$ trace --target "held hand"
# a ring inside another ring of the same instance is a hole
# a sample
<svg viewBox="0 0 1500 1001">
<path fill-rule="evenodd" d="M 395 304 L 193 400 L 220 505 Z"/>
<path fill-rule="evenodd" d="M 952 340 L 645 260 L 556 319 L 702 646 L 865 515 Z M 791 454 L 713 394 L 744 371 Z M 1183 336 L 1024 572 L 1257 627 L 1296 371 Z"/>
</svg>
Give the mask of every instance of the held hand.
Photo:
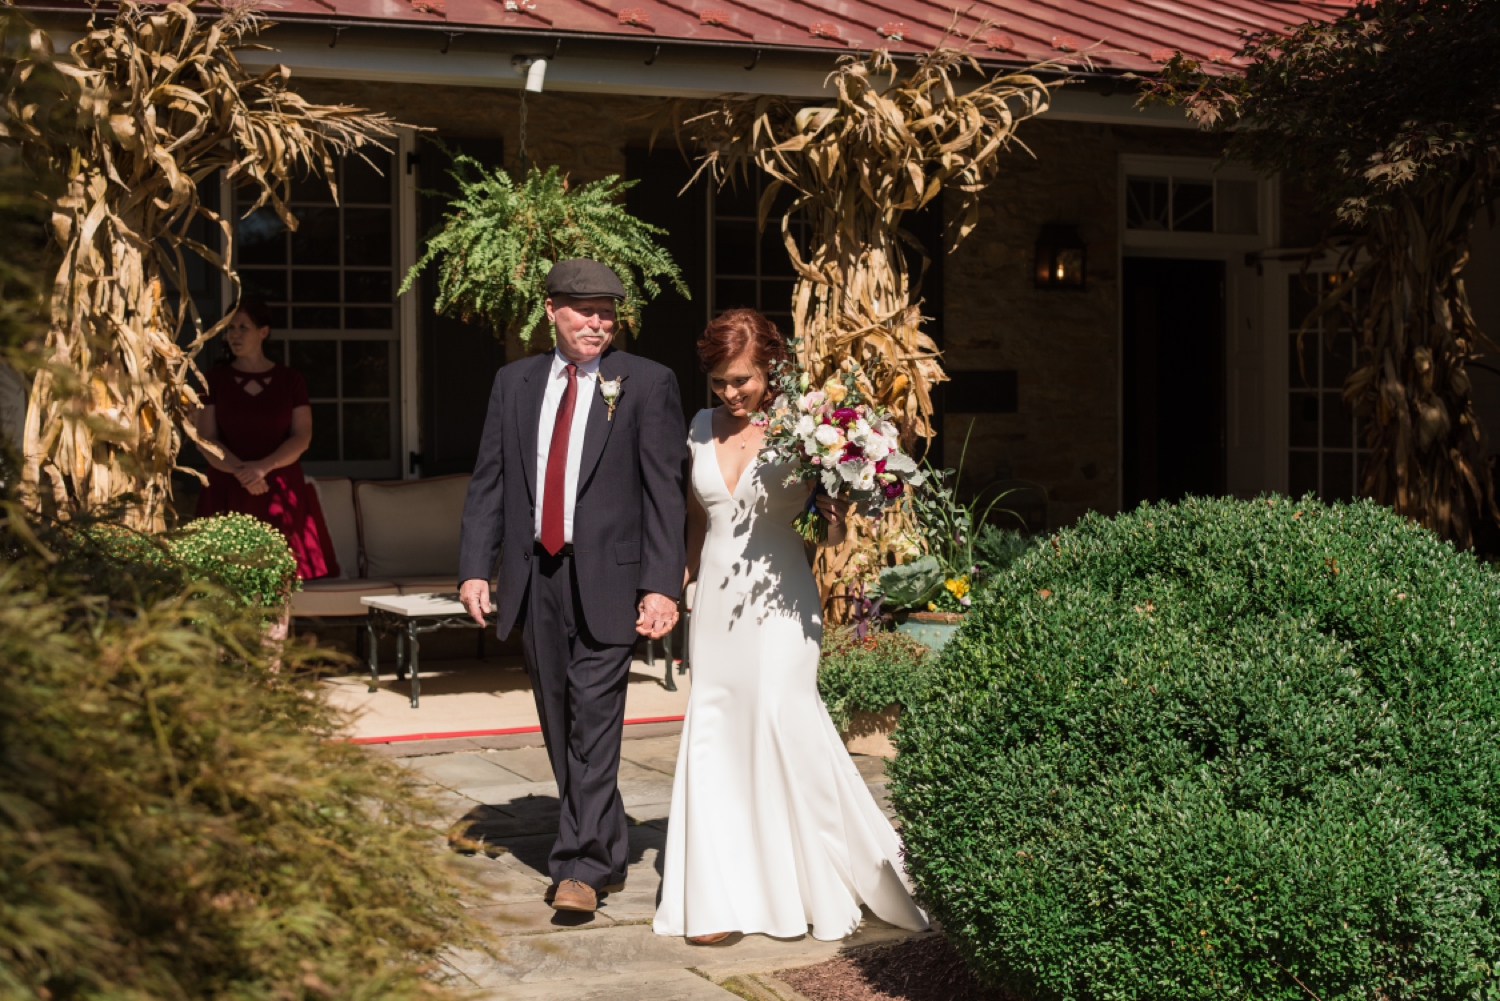
<svg viewBox="0 0 1500 1001">
<path fill-rule="evenodd" d="M 490 590 L 488 581 L 476 578 L 462 582 L 459 594 L 460 603 L 480 627 L 486 625 L 485 616 L 491 612 Z"/>
<path fill-rule="evenodd" d="M 817 497 L 815 502 L 819 511 L 832 528 L 844 523 L 852 505 L 848 501 L 831 496 L 825 493 L 820 493 Z"/>
<path fill-rule="evenodd" d="M 646 593 L 642 598 L 638 606 L 639 614 L 636 627 L 638 633 L 651 639 L 658 639 L 666 635 L 675 625 L 678 617 L 676 602 L 662 594 L 654 593 Z"/>
<path fill-rule="evenodd" d="M 265 494 L 269 491 L 269 484 L 262 478 L 245 485 L 246 490 L 252 495 L 257 496 Z"/>
</svg>

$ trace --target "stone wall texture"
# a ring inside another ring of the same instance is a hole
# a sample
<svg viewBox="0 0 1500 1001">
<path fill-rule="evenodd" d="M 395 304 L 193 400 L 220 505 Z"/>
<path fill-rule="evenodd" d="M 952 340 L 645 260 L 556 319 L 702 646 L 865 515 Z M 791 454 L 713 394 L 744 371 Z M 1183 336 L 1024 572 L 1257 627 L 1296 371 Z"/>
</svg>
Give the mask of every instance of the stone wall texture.
<svg viewBox="0 0 1500 1001">
<path fill-rule="evenodd" d="M 944 335 L 947 364 L 954 370 L 1014 369 L 1018 372 L 1019 405 L 1017 414 L 947 415 L 944 445 L 947 464 L 954 465 L 973 422 L 962 487 L 965 494 L 994 483 L 1035 487 L 1033 494 L 1016 496 L 1035 528 L 1067 526 L 1088 511 L 1114 512 L 1119 496 L 1119 311 L 1118 156 L 1123 153 L 1218 157 L 1222 141 L 1189 130 L 1115 126 L 1042 120 L 1024 124 L 1019 134 L 1034 156 L 1018 146 L 1009 153 L 1002 176 L 983 194 L 979 226 L 943 264 Z M 662 98 L 546 93 L 528 96 L 528 153 L 535 163 L 560 166 L 579 182 L 624 172 L 626 146 L 646 144 L 668 107 Z M 449 136 L 502 137 L 511 161 L 519 127 L 519 92 L 444 86 L 384 84 L 320 80 L 300 80 L 297 88 L 311 100 L 352 104 L 385 111 L 404 123 Z M 1078 293 L 1034 289 L 1032 271 L 1036 236 L 1044 223 L 1074 223 L 1088 246 L 1088 288 Z M 955 200 L 950 194 L 945 216 L 952 218 Z M 658 142 L 672 143 L 670 129 Z"/>
</svg>

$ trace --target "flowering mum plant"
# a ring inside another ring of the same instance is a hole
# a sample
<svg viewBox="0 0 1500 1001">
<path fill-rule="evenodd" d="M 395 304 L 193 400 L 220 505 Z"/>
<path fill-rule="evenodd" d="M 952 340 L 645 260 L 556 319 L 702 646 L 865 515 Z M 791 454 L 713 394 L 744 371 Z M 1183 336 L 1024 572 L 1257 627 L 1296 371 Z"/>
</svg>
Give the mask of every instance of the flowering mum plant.
<svg viewBox="0 0 1500 1001">
<path fill-rule="evenodd" d="M 910 486 L 920 485 L 925 475 L 911 457 L 900 450 L 899 433 L 886 411 L 867 402 L 858 387 L 857 372 L 838 372 L 816 390 L 810 387 L 808 375 L 789 362 L 782 362 L 771 373 L 772 402 L 767 410 L 757 414 L 751 420 L 765 429 L 759 463 L 791 466 L 785 482 L 815 481 L 817 486 L 806 508 L 793 523 L 799 534 L 809 542 L 822 542 L 828 526 L 814 505 L 819 491 L 844 500 L 865 505 L 867 512 L 880 512 Z"/>
</svg>

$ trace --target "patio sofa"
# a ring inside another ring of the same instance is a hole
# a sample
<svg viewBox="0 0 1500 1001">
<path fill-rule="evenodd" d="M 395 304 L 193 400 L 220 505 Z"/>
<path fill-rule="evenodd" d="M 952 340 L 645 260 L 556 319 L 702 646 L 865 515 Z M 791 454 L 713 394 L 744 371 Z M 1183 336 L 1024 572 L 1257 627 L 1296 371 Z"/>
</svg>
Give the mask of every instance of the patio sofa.
<svg viewBox="0 0 1500 1001">
<path fill-rule="evenodd" d="M 456 591 L 460 523 L 469 476 L 463 474 L 418 480 L 354 482 L 346 478 L 314 478 L 342 576 L 308 581 L 292 600 L 292 615 L 300 617 L 365 619 L 368 610 L 360 601 L 361 597 Z"/>
</svg>

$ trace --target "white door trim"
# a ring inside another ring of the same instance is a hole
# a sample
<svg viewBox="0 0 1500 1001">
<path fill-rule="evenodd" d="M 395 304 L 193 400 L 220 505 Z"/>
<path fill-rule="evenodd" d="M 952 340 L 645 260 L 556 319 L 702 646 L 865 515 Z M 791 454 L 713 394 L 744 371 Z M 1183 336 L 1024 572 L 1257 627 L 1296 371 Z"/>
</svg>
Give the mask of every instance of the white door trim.
<svg viewBox="0 0 1500 1001">
<path fill-rule="evenodd" d="M 1124 285 L 1125 257 L 1146 257 L 1215 260 L 1225 262 L 1224 373 L 1226 491 L 1241 496 L 1273 488 L 1270 479 L 1278 470 L 1285 480 L 1285 460 L 1277 463 L 1273 443 L 1285 443 L 1285 414 L 1266 403 L 1275 398 L 1268 390 L 1272 348 L 1281 338 L 1269 336 L 1265 307 L 1254 255 L 1276 245 L 1280 232 L 1281 186 L 1278 176 L 1265 177 L 1247 165 L 1200 158 L 1121 154 L 1118 165 L 1117 225 L 1120 236 L 1117 257 L 1117 357 L 1122 361 L 1117 367 L 1117 508 L 1124 507 Z M 1126 228 L 1127 177 L 1144 175 L 1199 180 L 1252 180 L 1257 182 L 1257 233 L 1252 235 L 1134 230 Z M 1279 416 L 1283 424 L 1280 438 L 1275 436 L 1274 418 Z"/>
</svg>

